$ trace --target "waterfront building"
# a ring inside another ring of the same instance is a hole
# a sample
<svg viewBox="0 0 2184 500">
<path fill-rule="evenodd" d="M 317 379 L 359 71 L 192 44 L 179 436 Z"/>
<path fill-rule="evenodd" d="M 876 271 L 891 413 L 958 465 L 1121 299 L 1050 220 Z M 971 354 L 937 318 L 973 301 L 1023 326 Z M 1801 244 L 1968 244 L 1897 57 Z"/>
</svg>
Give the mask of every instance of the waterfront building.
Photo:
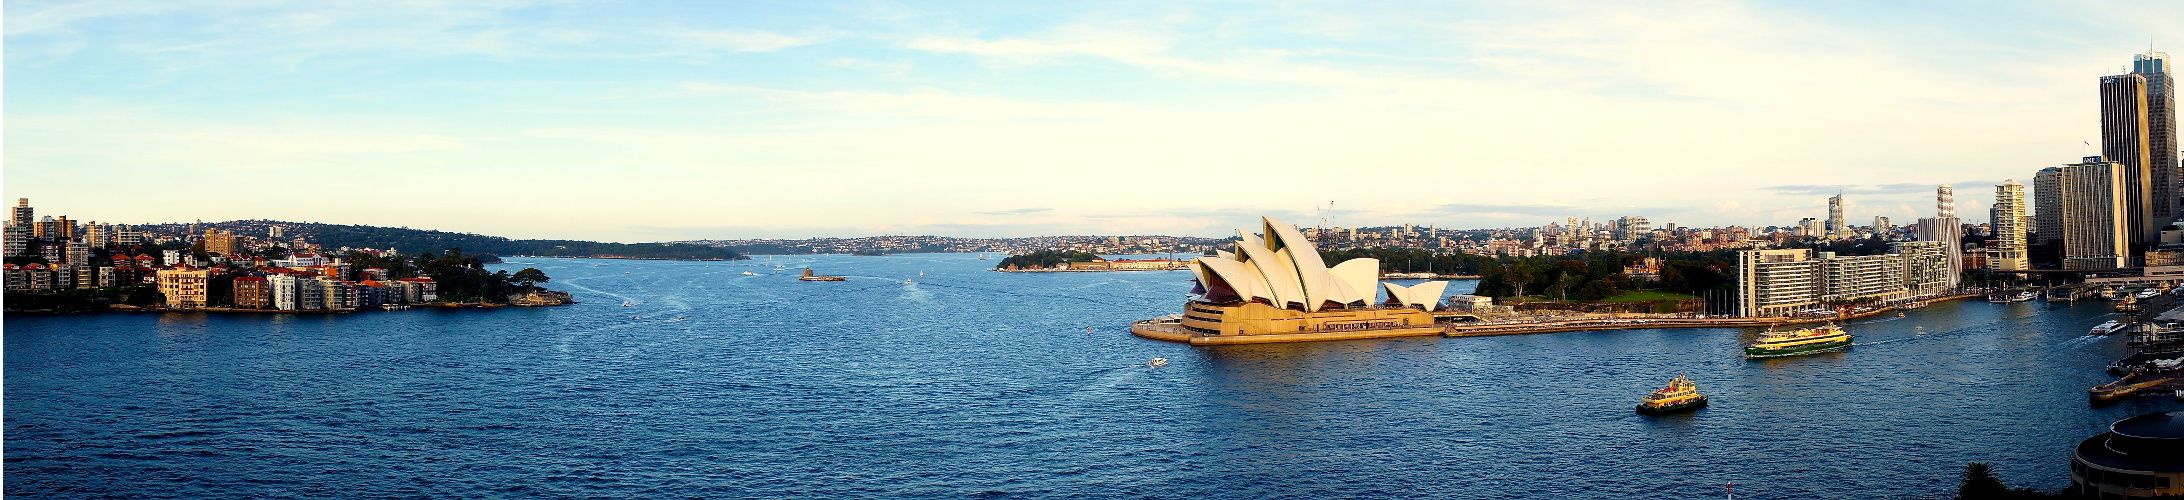
<svg viewBox="0 0 2184 500">
<path fill-rule="evenodd" d="M 1944 293 L 1956 286 L 1957 274 L 1952 271 L 1948 257 L 1949 243 L 1936 241 L 1893 242 L 1891 252 L 1903 258 L 1904 284 L 1911 295 L 1922 296 Z"/>
<path fill-rule="evenodd" d="M 1271 218 L 1261 218 L 1263 238 L 1241 229 L 1233 252 L 1217 251 L 1216 256 L 1195 258 L 1188 267 L 1197 282 L 1180 318 L 1168 322 L 1150 321 L 1133 324 L 1132 333 L 1150 338 L 1194 343 L 1278 342 L 1438 334 L 1441 330 L 1430 311 L 1438 305 L 1445 282 L 1387 287 L 1391 307 L 1372 304 L 1380 287 L 1378 260 L 1358 257 L 1330 267 L 1295 227 Z"/>
<path fill-rule="evenodd" d="M 2040 195 L 2041 211 L 2036 218 L 2043 231 L 2051 224 L 2059 237 L 2062 265 L 2065 270 L 2104 270 L 2128 266 L 2129 234 L 2127 211 L 2123 189 L 2128 184 L 2124 165 L 2091 155 L 2078 163 L 2043 169 L 2035 178 L 2035 192 Z"/>
<path fill-rule="evenodd" d="M 1850 237 L 1850 232 L 1845 218 L 1843 196 L 1839 194 L 1828 198 L 1828 202 L 1827 239 L 1846 239 Z"/>
<path fill-rule="evenodd" d="M 295 304 L 297 310 L 317 311 L 328 309 L 327 294 L 327 289 L 324 281 L 315 277 L 298 277 L 297 282 L 296 299 Z"/>
<path fill-rule="evenodd" d="M 412 288 L 406 302 L 414 303 L 437 301 L 436 284 L 431 277 L 414 277 L 397 280 L 409 284 Z"/>
<path fill-rule="evenodd" d="M 2149 109 L 2146 76 L 2137 74 L 2104 76 L 2100 80 L 2101 155 L 2118 164 L 2123 178 L 2122 203 L 2125 208 L 2124 227 L 2130 244 L 2146 243 L 2154 240 L 2158 226 L 2154 206 L 2155 193 Z M 2169 208 L 2162 208 L 2162 215 L 2168 215 Z"/>
<path fill-rule="evenodd" d="M 1819 238 L 1824 237 L 1825 233 L 1822 222 L 1817 219 L 1808 217 L 1801 219 L 1798 226 L 1799 230 L 1798 236 L 1804 237 Z"/>
<path fill-rule="evenodd" d="M 1995 236 L 1995 244 L 1992 257 L 1989 261 L 1988 269 L 2000 271 L 2020 271 L 2028 269 L 2025 218 L 2025 187 L 2012 179 L 1996 186 L 1996 197 L 1993 206 L 1993 225 Z"/>
<path fill-rule="evenodd" d="M 2184 498 L 2184 410 L 2140 415 L 2113 422 L 2107 431 L 2084 440 L 2076 448 L 2071 461 L 2071 484 L 2065 493 L 2084 498 L 2115 499 Z"/>
<path fill-rule="evenodd" d="M 1749 317 L 1793 315 L 1822 308 L 1831 304 L 1864 301 L 1887 301 L 1945 293 L 1956 288 L 1958 278 L 1949 258 L 1948 250 L 1954 246 L 1940 241 L 1896 242 L 1887 254 L 1852 256 L 1802 249 L 1745 250 L 1738 252 L 1736 310 L 1738 315 Z"/>
<path fill-rule="evenodd" d="M 268 286 L 268 294 L 272 308 L 279 310 L 298 310 L 298 300 L 299 278 L 295 275 L 284 273 L 275 273 L 265 276 Z"/>
<path fill-rule="evenodd" d="M 319 281 L 324 291 L 325 309 L 334 310 L 356 310 L 358 305 L 353 282 L 335 279 L 325 279 Z"/>
<path fill-rule="evenodd" d="M 268 307 L 271 303 L 269 280 L 265 277 L 255 276 L 241 276 L 235 278 L 233 282 L 233 301 L 236 308 L 263 309 Z"/>
<path fill-rule="evenodd" d="M 209 270 L 185 268 L 160 269 L 156 274 L 157 285 L 160 292 L 165 295 L 167 307 L 177 309 L 188 309 L 204 307 L 208 304 L 207 285 L 209 278 Z"/>
<path fill-rule="evenodd" d="M 1817 305 L 1819 298 L 1818 284 L 1821 274 L 1820 264 L 1811 258 L 1811 249 L 1782 249 L 1778 250 L 1748 250 L 1738 252 L 1738 280 L 1736 305 L 1739 315 L 1749 317 L 1790 315 Z"/>
<path fill-rule="evenodd" d="M 1839 256 L 1831 252 L 1821 252 L 1819 258 L 1821 275 L 1818 284 L 1819 298 L 1822 302 L 1837 303 L 1865 300 L 1885 301 L 1903 298 L 1909 294 L 1905 284 L 1904 258 L 1900 255 L 1888 254 L 1857 256 Z"/>
</svg>

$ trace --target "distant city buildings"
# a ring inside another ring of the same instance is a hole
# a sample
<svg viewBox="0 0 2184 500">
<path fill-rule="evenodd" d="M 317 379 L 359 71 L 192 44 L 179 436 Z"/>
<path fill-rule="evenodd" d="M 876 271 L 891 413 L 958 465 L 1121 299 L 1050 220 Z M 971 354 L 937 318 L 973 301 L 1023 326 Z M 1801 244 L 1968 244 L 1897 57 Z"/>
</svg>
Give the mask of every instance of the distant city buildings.
<svg viewBox="0 0 2184 500">
<path fill-rule="evenodd" d="M 1828 199 L 1828 205 L 1827 238 L 1832 239 L 1848 239 L 1851 234 L 1845 218 L 1843 202 L 1843 197 L 1840 193 Z"/>
</svg>

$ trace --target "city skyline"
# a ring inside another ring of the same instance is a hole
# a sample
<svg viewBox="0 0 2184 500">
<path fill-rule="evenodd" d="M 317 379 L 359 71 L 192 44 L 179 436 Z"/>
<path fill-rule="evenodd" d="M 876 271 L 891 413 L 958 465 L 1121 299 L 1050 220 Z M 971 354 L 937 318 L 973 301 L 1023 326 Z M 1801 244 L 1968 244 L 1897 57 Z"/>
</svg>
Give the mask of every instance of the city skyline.
<svg viewBox="0 0 2184 500">
<path fill-rule="evenodd" d="M 2090 154 L 2079 142 L 2100 143 L 2099 78 L 2124 73 L 2176 5 L 1839 7 L 1699 2 L 1659 10 L 1494 5 L 1228 7 L 1145 3 L 1063 11 L 1034 6 L 983 9 L 977 15 L 868 4 L 691 11 L 643 5 L 463 4 L 400 12 L 341 6 L 16 4 L 8 11 L 6 198 L 33 197 L 63 212 L 128 223 L 267 219 L 428 228 L 516 237 L 627 241 L 917 234 L 988 237 L 1069 234 L 1213 235 L 1263 213 L 1314 226 L 1317 203 L 1337 201 L 1334 226 L 1433 224 L 1451 228 L 1530 227 L 1573 216 L 1604 222 L 1626 214 L 1688 226 L 1788 226 L 1805 217 L 1827 217 L 1826 196 L 1842 191 L 1847 220 L 1927 217 L 1933 186 L 1947 183 L 1973 192 Z M 1252 197 L 1193 196 L 1185 183 L 1209 170 Z M 1969 195 L 1957 209 L 1984 218 L 1990 199 Z"/>
</svg>

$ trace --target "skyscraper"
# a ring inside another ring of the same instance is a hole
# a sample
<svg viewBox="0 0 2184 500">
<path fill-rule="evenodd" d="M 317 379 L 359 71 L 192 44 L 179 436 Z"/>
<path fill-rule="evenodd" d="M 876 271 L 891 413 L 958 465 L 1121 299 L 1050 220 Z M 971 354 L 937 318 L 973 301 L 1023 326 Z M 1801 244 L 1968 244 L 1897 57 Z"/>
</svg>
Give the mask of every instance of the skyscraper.
<svg viewBox="0 0 2184 500">
<path fill-rule="evenodd" d="M 2136 73 L 2102 77 L 2100 81 L 2102 146 L 2101 153 L 2107 160 L 2121 165 L 2124 185 L 2125 226 L 2129 232 L 2130 241 L 2135 244 L 2154 241 L 2159 226 L 2158 219 L 2168 217 L 2168 203 L 2150 203 L 2156 196 L 2154 189 L 2156 170 L 2152 166 L 2149 105 L 2147 91 L 2147 77 Z M 2160 169 L 2165 181 L 2169 169 Z M 2155 205 L 2162 206 L 2157 214 Z"/>
<path fill-rule="evenodd" d="M 2127 166 L 2096 157 L 2084 157 L 2080 163 L 2042 169 L 2035 179 L 2035 189 L 2041 209 L 2039 225 L 2055 224 L 2060 237 L 2062 266 L 2067 270 L 2100 270 L 2124 267 L 2128 264 L 2129 230 L 2121 223 L 2128 218 L 2124 204 Z"/>
<path fill-rule="evenodd" d="M 2139 75 L 2145 79 L 2149 164 L 2153 172 L 2157 200 L 2161 205 L 2156 207 L 2158 219 L 2152 222 L 2158 227 L 2184 216 L 2184 165 L 2180 165 L 2176 109 L 2175 83 L 2169 67 L 2169 57 L 2167 53 L 2151 51 L 2134 56 L 2132 74 Z"/>
<path fill-rule="evenodd" d="M 1946 184 L 1937 186 L 1937 203 L 1936 207 L 1937 217 L 1944 218 L 1955 218 L 1955 204 L 1953 194 L 1953 186 Z"/>
<path fill-rule="evenodd" d="M 2019 271 L 2028 269 L 2025 218 L 2025 190 L 2023 185 L 2012 179 L 1996 186 L 1992 225 L 1996 236 L 1993 256 L 1988 260 L 1989 269 L 2003 271 Z"/>
<path fill-rule="evenodd" d="M 1937 242 L 1944 246 L 1946 282 L 1944 288 L 1955 289 L 1961 281 L 1962 263 L 1961 222 L 1955 216 L 1955 206 L 1952 185 L 1941 185 L 1937 187 L 1936 210 L 1936 217 L 1918 219 L 1914 227 L 1914 234 L 1919 240 Z"/>
<path fill-rule="evenodd" d="M 1829 210 L 1828 227 L 1830 239 L 1847 239 L 1850 233 L 1845 218 L 1842 195 L 1840 194 L 1828 198 Z"/>
</svg>

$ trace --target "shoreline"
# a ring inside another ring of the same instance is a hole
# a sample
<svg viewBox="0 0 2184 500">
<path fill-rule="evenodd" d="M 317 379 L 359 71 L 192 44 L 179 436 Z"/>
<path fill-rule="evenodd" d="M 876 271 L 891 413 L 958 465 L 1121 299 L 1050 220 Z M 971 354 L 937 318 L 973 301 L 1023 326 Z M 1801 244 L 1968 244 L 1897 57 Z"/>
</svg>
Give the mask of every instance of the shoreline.
<svg viewBox="0 0 2184 500">
<path fill-rule="evenodd" d="M 395 312 L 415 310 L 486 310 L 508 308 L 556 307 L 577 304 L 572 301 L 567 303 L 548 305 L 527 305 L 472 303 L 418 304 L 396 309 L 373 308 L 363 309 L 290 310 L 223 307 L 214 307 L 183 309 L 173 309 L 162 307 L 113 306 L 100 310 L 67 311 L 45 310 L 14 310 L 4 311 L 5 315 L 82 315 L 115 313 L 134 314 L 199 313 L 256 315 L 273 314 L 298 315 L 341 315 L 357 313 Z"/>
</svg>

